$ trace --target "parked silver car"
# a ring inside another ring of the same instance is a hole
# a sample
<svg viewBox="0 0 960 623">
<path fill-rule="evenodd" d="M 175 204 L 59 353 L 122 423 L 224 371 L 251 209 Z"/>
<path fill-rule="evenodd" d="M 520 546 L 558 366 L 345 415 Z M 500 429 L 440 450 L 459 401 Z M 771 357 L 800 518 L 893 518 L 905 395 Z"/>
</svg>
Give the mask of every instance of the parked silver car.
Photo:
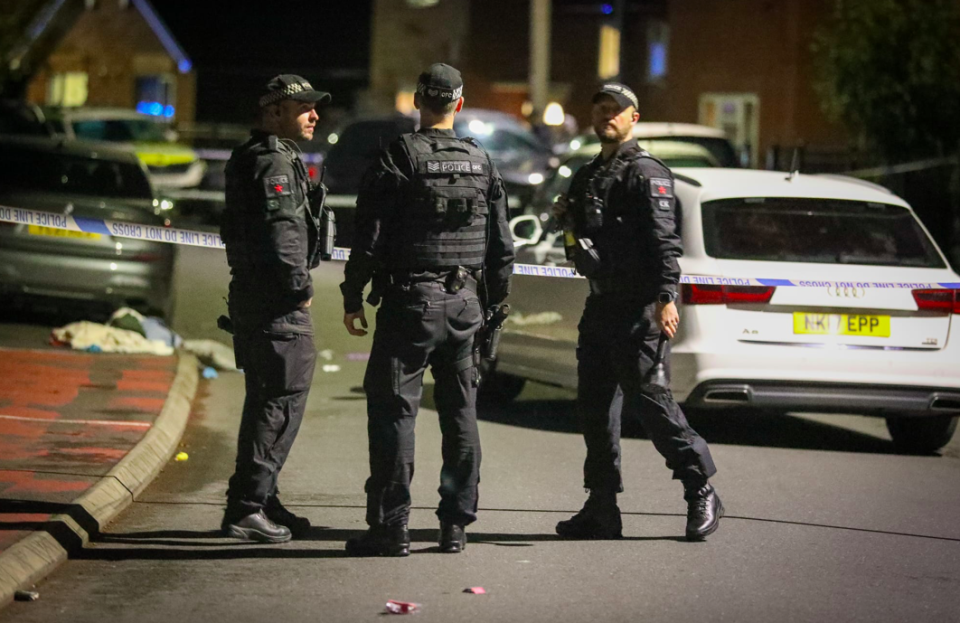
<svg viewBox="0 0 960 623">
<path fill-rule="evenodd" d="M 76 232 L 35 224 L 0 223 L 0 292 L 4 307 L 41 302 L 60 304 L 71 302 L 106 309 L 129 306 L 169 318 L 173 307 L 171 284 L 176 249 L 174 245 L 113 237 L 107 234 Z M 0 137 L 0 206 L 49 212 L 77 217 L 164 226 L 169 224 L 163 215 L 161 202 L 155 199 L 145 169 L 134 154 L 100 144 L 31 137 Z"/>
</svg>

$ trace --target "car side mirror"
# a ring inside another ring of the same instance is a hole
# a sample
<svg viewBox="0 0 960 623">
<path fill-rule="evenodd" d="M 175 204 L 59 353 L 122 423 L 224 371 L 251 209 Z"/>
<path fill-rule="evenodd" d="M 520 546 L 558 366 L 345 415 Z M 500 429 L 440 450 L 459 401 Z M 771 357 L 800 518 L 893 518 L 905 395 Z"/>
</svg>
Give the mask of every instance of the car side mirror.
<svg viewBox="0 0 960 623">
<path fill-rule="evenodd" d="M 543 233 L 543 228 L 538 217 L 534 215 L 521 215 L 510 220 L 509 225 L 516 246 L 534 244 L 539 241 Z"/>
</svg>

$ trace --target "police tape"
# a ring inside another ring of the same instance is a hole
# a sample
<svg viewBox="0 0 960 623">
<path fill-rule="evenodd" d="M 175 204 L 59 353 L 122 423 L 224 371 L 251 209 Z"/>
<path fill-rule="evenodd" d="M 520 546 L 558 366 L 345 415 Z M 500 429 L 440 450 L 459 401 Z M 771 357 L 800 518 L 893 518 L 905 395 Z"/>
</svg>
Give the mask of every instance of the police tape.
<svg viewBox="0 0 960 623">
<path fill-rule="evenodd" d="M 225 249 L 225 245 L 218 234 L 168 227 L 92 218 L 17 208 L 0 206 L 0 222 L 94 234 L 152 242 L 220 249 Z M 680 278 L 680 284 L 733 286 L 792 287 L 810 287 L 814 288 L 831 287 L 869 289 L 960 289 L 960 282 L 935 283 L 931 282 L 836 281 L 805 279 L 774 279 L 735 277 L 685 275 Z M 514 275 L 572 279 L 585 279 L 570 267 L 556 266 L 514 264 Z M 330 258 L 334 261 L 348 261 L 351 249 L 337 247 Z"/>
<path fill-rule="evenodd" d="M 0 206 L 0 221 L 15 224 L 65 230 L 82 233 L 140 240 L 144 241 L 223 249 L 226 247 L 217 233 L 201 232 L 157 225 L 152 225 L 77 216 L 67 213 L 55 213 Z"/>
</svg>

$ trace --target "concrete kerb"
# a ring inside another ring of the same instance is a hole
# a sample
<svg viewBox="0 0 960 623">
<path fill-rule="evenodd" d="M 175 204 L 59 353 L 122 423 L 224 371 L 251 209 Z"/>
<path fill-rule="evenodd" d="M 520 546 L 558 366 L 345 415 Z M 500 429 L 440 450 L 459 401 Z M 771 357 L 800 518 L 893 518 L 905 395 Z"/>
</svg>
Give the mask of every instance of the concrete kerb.
<svg viewBox="0 0 960 623">
<path fill-rule="evenodd" d="M 0 609 L 12 601 L 16 591 L 29 587 L 50 573 L 66 560 L 70 551 L 77 551 L 89 542 L 92 533 L 103 528 L 130 504 L 153 480 L 173 455 L 185 429 L 198 383 L 198 361 L 193 355 L 182 351 L 178 355 L 177 373 L 161 412 L 143 439 L 109 472 L 74 502 L 75 512 L 54 515 L 49 521 L 46 529 L 35 533 L 12 546 L 0 556 Z"/>
</svg>

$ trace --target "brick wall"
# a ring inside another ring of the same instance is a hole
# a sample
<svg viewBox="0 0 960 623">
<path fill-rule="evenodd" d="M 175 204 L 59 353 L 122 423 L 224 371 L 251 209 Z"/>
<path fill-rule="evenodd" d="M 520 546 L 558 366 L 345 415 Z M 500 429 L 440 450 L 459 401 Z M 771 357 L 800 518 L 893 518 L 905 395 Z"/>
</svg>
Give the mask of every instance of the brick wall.
<svg viewBox="0 0 960 623">
<path fill-rule="evenodd" d="M 768 147 L 779 144 L 795 144 L 844 145 L 848 138 L 840 127 L 827 122 L 812 87 L 813 71 L 810 43 L 815 28 L 828 3 L 823 0 L 670 0 L 668 14 L 670 33 L 669 72 L 660 97 L 651 99 L 650 113 L 663 120 L 698 123 L 698 104 L 701 93 L 754 93 L 760 98 L 759 143 L 760 165 Z"/>
</svg>

